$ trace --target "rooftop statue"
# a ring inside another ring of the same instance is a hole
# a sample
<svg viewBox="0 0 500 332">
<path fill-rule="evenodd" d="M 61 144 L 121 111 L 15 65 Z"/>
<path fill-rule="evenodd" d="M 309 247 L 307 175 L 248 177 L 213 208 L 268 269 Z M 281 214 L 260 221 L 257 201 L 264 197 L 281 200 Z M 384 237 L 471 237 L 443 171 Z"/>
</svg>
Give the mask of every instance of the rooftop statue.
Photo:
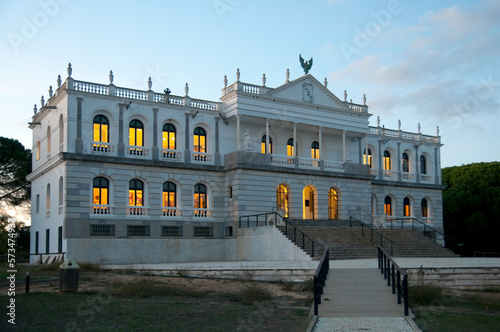
<svg viewBox="0 0 500 332">
<path fill-rule="evenodd" d="M 313 58 L 311 57 L 312 58 L 308 61 L 305 61 L 301 56 L 301 54 L 299 54 L 299 60 L 301 64 L 301 66 L 304 70 L 305 74 L 309 74 L 308 73 L 312 66 L 313 62 Z"/>
</svg>

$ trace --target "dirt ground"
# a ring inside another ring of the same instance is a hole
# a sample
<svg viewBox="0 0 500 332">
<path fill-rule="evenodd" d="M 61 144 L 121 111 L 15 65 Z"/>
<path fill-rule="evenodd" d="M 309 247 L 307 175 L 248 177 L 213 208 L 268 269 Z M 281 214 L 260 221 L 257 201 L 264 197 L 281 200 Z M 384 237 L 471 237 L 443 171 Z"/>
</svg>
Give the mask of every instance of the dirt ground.
<svg viewBox="0 0 500 332">
<path fill-rule="evenodd" d="M 217 293 L 225 293 L 236 294 L 245 289 L 250 283 L 257 284 L 271 293 L 274 301 L 279 301 L 279 306 L 292 306 L 296 307 L 298 303 L 304 303 L 302 306 L 312 299 L 313 293 L 306 283 L 288 282 L 256 282 L 247 280 L 225 279 L 216 279 L 185 277 L 159 276 L 137 273 L 127 273 L 101 270 L 96 272 L 79 272 L 79 281 L 78 292 L 90 291 L 105 292 L 111 288 L 114 283 L 129 283 L 146 280 L 156 283 L 163 283 L 171 287 L 193 291 Z M 49 281 L 37 281 L 34 278 L 30 284 L 30 292 L 59 292 L 59 279 L 51 277 Z M 8 286 L 0 286 L 0 292 L 6 294 Z M 25 288 L 24 284 L 18 285 L 17 289 L 23 292 Z"/>
</svg>

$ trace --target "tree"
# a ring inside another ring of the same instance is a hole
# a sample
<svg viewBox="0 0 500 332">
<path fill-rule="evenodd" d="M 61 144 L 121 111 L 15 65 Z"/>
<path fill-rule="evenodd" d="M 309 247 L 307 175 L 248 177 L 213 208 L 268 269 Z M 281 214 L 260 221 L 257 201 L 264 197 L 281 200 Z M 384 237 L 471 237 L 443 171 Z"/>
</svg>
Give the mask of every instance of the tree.
<svg viewBox="0 0 500 332">
<path fill-rule="evenodd" d="M 467 245 L 468 254 L 473 254 L 473 250 L 500 253 L 500 242 L 497 237 L 500 232 L 500 162 L 493 162 L 489 163 L 478 163 L 442 169 L 442 183 L 448 186 L 443 193 L 444 221 L 445 234 Z"/>
<path fill-rule="evenodd" d="M 26 176 L 31 172 L 31 150 L 27 149 L 17 140 L 3 137 L 0 137 L 0 195 L 7 204 L 14 205 L 20 205 L 30 201 L 30 190 L 29 185 L 26 180 Z"/>
</svg>

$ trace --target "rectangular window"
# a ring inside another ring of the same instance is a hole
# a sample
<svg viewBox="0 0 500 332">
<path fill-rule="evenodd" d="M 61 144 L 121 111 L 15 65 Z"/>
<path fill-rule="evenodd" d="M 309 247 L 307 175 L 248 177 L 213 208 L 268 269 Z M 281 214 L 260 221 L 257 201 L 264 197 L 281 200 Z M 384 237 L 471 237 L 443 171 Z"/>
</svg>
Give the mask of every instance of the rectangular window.
<svg viewBox="0 0 500 332">
<path fill-rule="evenodd" d="M 39 252 L 39 231 L 36 231 L 35 236 L 35 254 L 38 254 Z"/>
<path fill-rule="evenodd" d="M 213 237 L 213 226 L 194 226 L 193 229 L 193 236 L 196 237 Z"/>
<path fill-rule="evenodd" d="M 41 145 L 39 140 L 37 143 L 36 159 L 39 160 L 40 160 L 40 147 Z"/>
<path fill-rule="evenodd" d="M 149 236 L 150 234 L 150 226 L 148 225 L 127 225 L 127 236 Z"/>
<path fill-rule="evenodd" d="M 46 229 L 46 254 L 49 254 L 50 253 L 49 249 L 50 251 L 50 229 Z"/>
<path fill-rule="evenodd" d="M 95 224 L 91 224 L 90 227 L 90 236 L 114 236 L 115 234 L 115 225 L 111 225 L 103 224 L 105 225 Z"/>
<path fill-rule="evenodd" d="M 161 236 L 170 237 L 182 237 L 183 235 L 183 226 L 162 226 L 161 229 Z"/>
<path fill-rule="evenodd" d="M 35 208 L 35 213 L 37 214 L 39 213 L 40 205 L 40 195 L 38 194 L 36 195 Z"/>
<path fill-rule="evenodd" d="M 176 149 L 175 134 L 174 132 L 163 132 L 163 149 L 167 149 L 174 150 Z"/>
<path fill-rule="evenodd" d="M 63 241 L 63 230 L 62 226 L 59 226 L 58 229 L 58 253 L 62 253 Z"/>
</svg>

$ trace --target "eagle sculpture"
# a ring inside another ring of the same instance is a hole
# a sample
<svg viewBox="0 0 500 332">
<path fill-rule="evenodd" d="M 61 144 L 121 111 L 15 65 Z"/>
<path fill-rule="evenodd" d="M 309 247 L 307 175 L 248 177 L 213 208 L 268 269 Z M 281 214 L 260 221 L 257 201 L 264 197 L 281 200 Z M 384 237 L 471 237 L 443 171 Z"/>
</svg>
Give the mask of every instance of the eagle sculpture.
<svg viewBox="0 0 500 332">
<path fill-rule="evenodd" d="M 305 73 L 305 74 L 309 74 L 308 73 L 312 66 L 313 62 L 313 58 L 311 57 L 312 58 L 308 61 L 305 61 L 302 57 L 300 53 L 299 55 L 299 60 L 303 69 Z"/>
</svg>

